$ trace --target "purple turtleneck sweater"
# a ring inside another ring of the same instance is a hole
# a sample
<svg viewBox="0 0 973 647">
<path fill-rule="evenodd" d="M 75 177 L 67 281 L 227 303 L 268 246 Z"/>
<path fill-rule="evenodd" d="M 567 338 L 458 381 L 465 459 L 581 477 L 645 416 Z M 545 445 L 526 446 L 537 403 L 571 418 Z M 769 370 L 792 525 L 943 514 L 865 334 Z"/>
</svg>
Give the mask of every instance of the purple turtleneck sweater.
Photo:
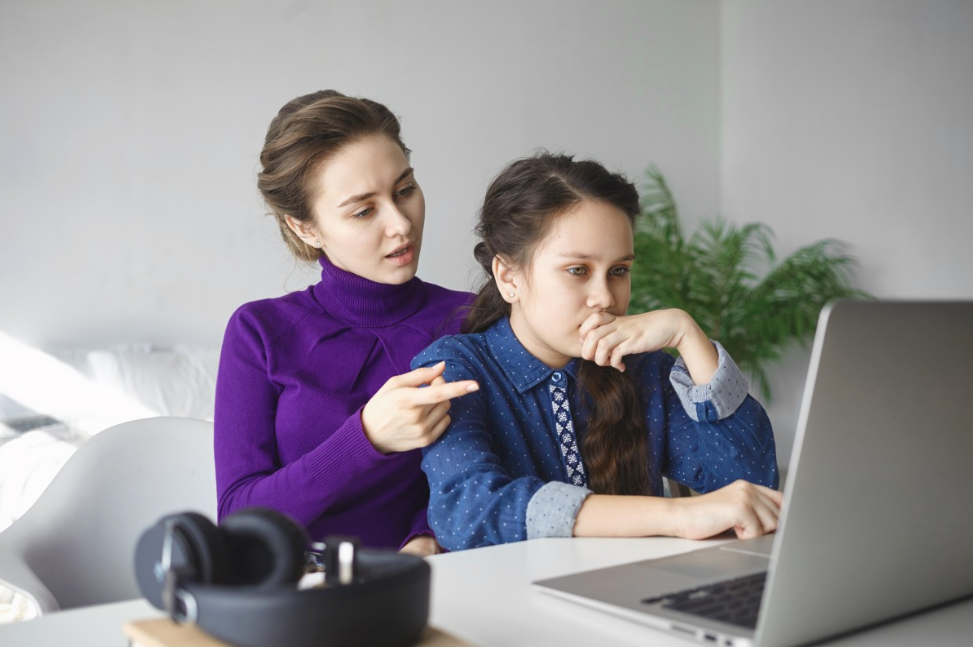
<svg viewBox="0 0 973 647">
<path fill-rule="evenodd" d="M 420 450 L 383 456 L 369 443 L 362 429 L 361 408 L 391 376 L 409 372 L 412 358 L 440 336 L 457 333 L 464 308 L 473 296 L 413 279 L 402 285 L 380 284 L 341 270 L 322 258 L 322 281 L 302 291 L 242 305 L 232 316 L 225 332 L 216 387 L 215 418 L 215 455 L 219 519 L 247 506 L 267 506 L 289 514 L 305 525 L 315 540 L 333 533 L 360 537 L 363 546 L 397 548 L 418 534 L 432 534 L 427 521 L 428 483 L 420 468 Z"/>
</svg>

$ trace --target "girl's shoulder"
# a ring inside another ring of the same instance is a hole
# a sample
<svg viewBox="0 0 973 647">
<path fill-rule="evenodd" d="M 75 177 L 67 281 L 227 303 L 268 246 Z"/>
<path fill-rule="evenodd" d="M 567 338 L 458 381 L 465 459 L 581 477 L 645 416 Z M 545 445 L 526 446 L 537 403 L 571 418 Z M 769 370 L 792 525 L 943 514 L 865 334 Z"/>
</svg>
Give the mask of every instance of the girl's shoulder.
<svg viewBox="0 0 973 647">
<path fill-rule="evenodd" d="M 456 334 L 443 336 L 431 344 L 416 356 L 412 363 L 413 369 L 423 366 L 433 365 L 441 361 L 456 362 L 464 364 L 479 363 L 488 351 L 483 334 L 479 333 L 471 334 Z"/>
</svg>

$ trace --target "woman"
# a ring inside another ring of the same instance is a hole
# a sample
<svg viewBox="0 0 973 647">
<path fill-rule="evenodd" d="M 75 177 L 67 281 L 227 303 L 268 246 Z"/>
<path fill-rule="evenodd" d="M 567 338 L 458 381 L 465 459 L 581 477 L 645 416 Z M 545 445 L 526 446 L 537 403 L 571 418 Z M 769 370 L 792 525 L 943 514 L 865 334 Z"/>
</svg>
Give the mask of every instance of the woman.
<svg viewBox="0 0 973 647">
<path fill-rule="evenodd" d="M 430 554 L 439 550 L 425 517 L 429 488 L 420 470 L 420 449 L 436 439 L 448 424 L 449 399 L 478 387 L 472 380 L 446 384 L 439 365 L 408 372 L 411 357 L 441 335 L 458 331 L 459 311 L 469 304 L 471 295 L 428 284 L 415 277 L 422 241 L 425 204 L 395 117 L 383 104 L 324 90 L 290 101 L 268 127 L 257 184 L 291 252 L 300 260 L 321 263 L 321 281 L 302 291 L 242 305 L 230 318 L 224 338 L 216 389 L 215 444 L 219 518 L 248 506 L 267 506 L 288 514 L 306 526 L 314 539 L 335 533 L 360 537 L 364 546 L 400 548 L 409 553 Z"/>
<path fill-rule="evenodd" d="M 544 154 L 512 163 L 493 182 L 484 201 L 477 230 L 482 239 L 474 252 L 488 277 L 462 327 L 465 334 L 441 338 L 413 360 L 413 367 L 431 367 L 445 360 L 447 380 L 477 380 L 482 390 L 454 400 L 448 431 L 424 451 L 423 468 L 431 484 L 429 519 L 441 545 L 452 550 L 547 536 L 626 536 L 671 535 L 701 539 L 733 528 L 743 538 L 775 530 L 781 499 L 773 433 L 764 409 L 747 393 L 747 383 L 721 345 L 709 341 L 689 314 L 673 309 L 626 316 L 630 293 L 629 271 L 634 260 L 633 227 L 639 208 L 637 191 L 629 182 L 596 163 L 559 155 Z M 707 495 L 681 499 L 664 499 L 664 475 Z M 679 361 L 660 349 L 678 348 Z"/>
</svg>

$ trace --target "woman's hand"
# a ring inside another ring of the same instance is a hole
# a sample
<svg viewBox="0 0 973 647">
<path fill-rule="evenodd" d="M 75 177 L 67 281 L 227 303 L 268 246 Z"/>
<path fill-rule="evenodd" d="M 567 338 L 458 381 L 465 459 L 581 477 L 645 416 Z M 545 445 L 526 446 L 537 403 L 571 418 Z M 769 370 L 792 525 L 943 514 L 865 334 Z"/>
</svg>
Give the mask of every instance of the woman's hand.
<svg viewBox="0 0 973 647">
<path fill-rule="evenodd" d="M 424 557 L 440 553 L 442 550 L 435 538 L 427 535 L 420 535 L 413 538 L 402 547 L 398 552 Z"/>
<path fill-rule="evenodd" d="M 718 367 L 718 355 L 709 340 L 690 315 L 680 309 L 666 309 L 631 315 L 616 316 L 606 312 L 597 312 L 589 316 L 582 325 L 579 332 L 582 345 L 582 358 L 593 361 L 600 366 L 610 366 L 624 372 L 625 366 L 622 360 L 624 356 L 667 348 L 677 348 L 684 359 L 691 376 L 696 384 L 708 383 Z"/>
<path fill-rule="evenodd" d="M 703 539 L 732 529 L 740 539 L 758 537 L 776 530 L 783 497 L 782 493 L 766 487 L 739 480 L 718 490 L 704 495 L 671 499 L 675 528 L 674 535 L 691 539 Z"/>
<path fill-rule="evenodd" d="M 442 376 L 445 369 L 445 361 L 434 366 L 416 369 L 408 373 L 390 378 L 363 408 L 361 416 L 362 426 L 367 438 L 378 451 L 384 454 L 406 451 L 427 446 L 436 440 L 446 429 L 450 421 L 448 413 L 451 399 L 479 389 L 477 382 L 470 380 L 447 383 Z"/>
</svg>

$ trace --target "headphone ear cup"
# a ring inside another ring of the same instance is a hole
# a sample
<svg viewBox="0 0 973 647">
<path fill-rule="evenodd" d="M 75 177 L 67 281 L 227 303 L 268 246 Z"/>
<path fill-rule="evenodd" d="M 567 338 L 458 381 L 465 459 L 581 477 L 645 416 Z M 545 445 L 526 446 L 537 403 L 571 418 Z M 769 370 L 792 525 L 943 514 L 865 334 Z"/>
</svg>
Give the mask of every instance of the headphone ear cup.
<svg viewBox="0 0 973 647">
<path fill-rule="evenodd" d="M 192 571 L 192 581 L 204 584 L 221 584 L 227 581 L 229 573 L 227 557 L 228 551 L 224 537 L 212 521 L 202 514 L 195 512 L 185 512 L 169 518 L 175 522 L 175 530 L 186 542 L 186 547 L 189 553 L 188 557 Z"/>
<path fill-rule="evenodd" d="M 171 551 L 168 556 L 169 567 L 177 573 L 181 583 L 209 583 L 225 581 L 228 570 L 226 566 L 227 551 L 223 537 L 212 522 L 203 515 L 193 512 L 186 512 L 166 516 L 142 533 L 136 546 L 134 567 L 139 590 L 157 608 L 164 609 L 163 590 L 166 573 L 163 569 L 168 535 L 172 535 Z"/>
<path fill-rule="evenodd" d="M 248 508 L 228 516 L 224 519 L 219 528 L 228 550 L 228 572 L 232 575 L 231 584 L 271 588 L 298 582 L 304 573 L 304 556 L 309 539 L 305 529 L 291 517 L 269 508 Z"/>
</svg>

